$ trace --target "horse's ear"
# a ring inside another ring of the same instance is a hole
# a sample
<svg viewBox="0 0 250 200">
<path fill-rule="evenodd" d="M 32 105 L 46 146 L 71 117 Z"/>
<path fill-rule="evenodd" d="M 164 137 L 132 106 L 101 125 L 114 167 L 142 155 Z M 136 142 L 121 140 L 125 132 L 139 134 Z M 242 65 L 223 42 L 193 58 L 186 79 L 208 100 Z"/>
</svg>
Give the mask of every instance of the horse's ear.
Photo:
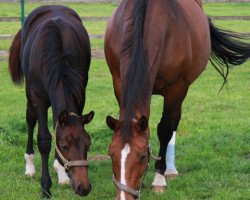
<svg viewBox="0 0 250 200">
<path fill-rule="evenodd" d="M 86 124 L 90 123 L 92 120 L 94 116 L 94 111 L 91 111 L 91 112 L 82 116 L 83 123 Z"/>
<path fill-rule="evenodd" d="M 113 118 L 114 117 L 108 116 L 106 118 L 106 122 L 108 126 L 110 129 L 115 131 L 119 130 L 120 125 L 120 121 Z"/>
<path fill-rule="evenodd" d="M 147 130 L 148 126 L 148 121 L 147 117 L 143 116 L 142 116 L 139 121 L 138 121 L 136 125 L 139 132 L 145 132 Z"/>
<path fill-rule="evenodd" d="M 67 119 L 69 115 L 67 111 L 62 111 L 60 115 L 59 116 L 58 121 L 61 127 L 64 128 L 66 125 Z"/>
</svg>

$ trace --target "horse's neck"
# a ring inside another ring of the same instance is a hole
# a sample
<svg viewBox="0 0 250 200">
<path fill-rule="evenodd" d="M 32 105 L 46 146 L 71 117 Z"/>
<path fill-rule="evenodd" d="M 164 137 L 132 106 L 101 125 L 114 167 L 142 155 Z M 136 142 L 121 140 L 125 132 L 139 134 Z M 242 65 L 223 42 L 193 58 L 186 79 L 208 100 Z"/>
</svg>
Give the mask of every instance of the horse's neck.
<svg viewBox="0 0 250 200">
<path fill-rule="evenodd" d="M 60 114 L 64 111 L 72 112 L 77 114 L 81 114 L 82 111 L 81 110 L 80 106 L 79 106 L 74 103 L 75 101 L 68 95 L 67 94 L 62 87 L 63 86 L 59 86 L 55 92 L 54 93 L 50 100 L 51 101 L 51 105 L 53 113 L 53 115 L 55 122 L 56 122 Z"/>
</svg>

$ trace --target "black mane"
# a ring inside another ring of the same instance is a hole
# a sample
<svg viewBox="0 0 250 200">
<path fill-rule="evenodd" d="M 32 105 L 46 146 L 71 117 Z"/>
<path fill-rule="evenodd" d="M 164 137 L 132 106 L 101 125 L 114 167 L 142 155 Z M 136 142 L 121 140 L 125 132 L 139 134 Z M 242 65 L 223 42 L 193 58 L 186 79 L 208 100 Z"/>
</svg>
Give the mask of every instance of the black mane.
<svg viewBox="0 0 250 200">
<path fill-rule="evenodd" d="M 144 24 L 147 7 L 147 0 L 135 0 L 134 3 L 134 7 L 130 16 L 131 22 L 128 27 L 131 30 L 124 30 L 127 31 L 132 31 L 129 35 L 122 43 L 122 56 L 126 56 L 127 59 L 129 59 L 128 70 L 126 74 L 123 74 L 122 80 L 122 84 L 121 105 L 125 112 L 125 118 L 121 120 L 123 120 L 122 132 L 124 141 L 127 142 L 129 141 L 131 134 L 131 122 L 135 115 L 136 110 L 141 111 L 146 104 L 150 98 L 150 88 L 149 69 L 143 41 Z"/>
</svg>

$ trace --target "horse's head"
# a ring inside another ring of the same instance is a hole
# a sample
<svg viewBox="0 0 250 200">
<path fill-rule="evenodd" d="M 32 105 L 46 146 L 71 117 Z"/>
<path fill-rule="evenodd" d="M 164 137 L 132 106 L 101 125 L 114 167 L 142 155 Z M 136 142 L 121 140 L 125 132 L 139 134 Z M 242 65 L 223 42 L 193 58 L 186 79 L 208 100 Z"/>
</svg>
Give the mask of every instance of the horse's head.
<svg viewBox="0 0 250 200">
<path fill-rule="evenodd" d="M 73 188 L 78 195 L 82 196 L 86 196 L 91 190 L 91 185 L 88 178 L 88 171 L 87 152 L 91 143 L 90 135 L 85 131 L 84 125 L 89 123 L 93 119 L 94 115 L 93 111 L 88 114 L 81 116 L 79 116 L 73 113 L 69 113 L 64 110 L 60 115 L 57 123 L 55 132 L 56 136 L 56 151 L 60 162 L 64 167 L 70 178 Z"/>
<path fill-rule="evenodd" d="M 122 127 L 124 122 L 111 118 L 113 117 L 108 116 L 106 120 L 109 127 L 114 131 L 112 139 L 112 142 L 109 147 L 109 154 L 112 160 L 113 178 L 114 183 L 117 189 L 117 194 L 116 199 L 137 199 L 139 196 L 139 192 L 145 173 L 146 173 L 149 161 L 149 144 L 147 130 L 148 132 L 148 120 L 146 117 L 142 117 L 137 121 L 131 122 L 131 132 L 130 139 L 125 143 L 122 134 Z"/>
</svg>

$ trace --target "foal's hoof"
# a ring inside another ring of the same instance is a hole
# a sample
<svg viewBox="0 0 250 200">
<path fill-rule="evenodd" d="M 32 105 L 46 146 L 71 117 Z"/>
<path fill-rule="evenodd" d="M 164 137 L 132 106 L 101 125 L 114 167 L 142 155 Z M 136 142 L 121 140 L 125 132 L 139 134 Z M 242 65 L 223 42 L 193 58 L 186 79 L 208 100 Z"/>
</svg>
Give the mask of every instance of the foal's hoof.
<svg viewBox="0 0 250 200">
<path fill-rule="evenodd" d="M 42 192 L 42 199 L 49 199 L 53 196 L 51 196 L 51 192 L 49 190 L 48 192 L 44 190 Z"/>
<path fill-rule="evenodd" d="M 157 193 L 163 193 L 165 191 L 166 187 L 164 186 L 151 186 L 153 187 L 153 191 Z"/>
<path fill-rule="evenodd" d="M 25 174 L 26 177 L 31 178 L 35 175 L 35 171 L 29 172 L 26 171 Z"/>
<path fill-rule="evenodd" d="M 70 185 L 70 181 L 68 177 L 67 178 L 63 180 L 59 180 L 58 183 L 58 184 L 63 186 L 64 185 Z"/>
<path fill-rule="evenodd" d="M 34 154 L 31 154 L 29 155 L 25 153 L 24 157 L 26 161 L 25 174 L 26 177 L 32 177 L 34 176 L 36 171 L 35 172 L 34 159 Z"/>
</svg>

